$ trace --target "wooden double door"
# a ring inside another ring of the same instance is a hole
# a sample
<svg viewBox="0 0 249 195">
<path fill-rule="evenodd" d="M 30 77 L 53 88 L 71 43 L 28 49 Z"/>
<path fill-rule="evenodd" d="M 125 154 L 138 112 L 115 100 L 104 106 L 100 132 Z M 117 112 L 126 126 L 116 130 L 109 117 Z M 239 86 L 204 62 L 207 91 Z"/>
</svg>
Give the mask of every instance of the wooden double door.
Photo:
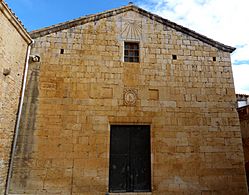
<svg viewBox="0 0 249 195">
<path fill-rule="evenodd" d="M 110 157 L 109 180 L 109 192 L 151 192 L 151 161 L 150 157 L 151 153 L 150 148 L 150 125 L 111 125 L 110 148 Z"/>
</svg>

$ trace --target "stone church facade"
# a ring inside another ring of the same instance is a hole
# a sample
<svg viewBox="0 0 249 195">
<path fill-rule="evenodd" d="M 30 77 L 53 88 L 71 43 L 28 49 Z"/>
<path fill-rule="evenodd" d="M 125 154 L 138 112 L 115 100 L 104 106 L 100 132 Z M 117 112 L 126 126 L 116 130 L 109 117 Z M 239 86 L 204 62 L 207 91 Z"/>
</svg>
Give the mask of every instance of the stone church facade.
<svg viewBox="0 0 249 195">
<path fill-rule="evenodd" d="M 247 194 L 247 189 L 240 126 L 235 104 L 236 100 L 233 81 L 230 54 L 235 49 L 210 39 L 193 31 L 132 5 L 128 5 L 120 8 L 70 21 L 29 33 L 34 41 L 30 54 L 39 56 L 39 60 L 29 64 L 26 90 L 12 172 L 9 194 L 66 194 L 80 195 L 87 194 L 121 194 L 125 193 L 142 194 Z"/>
</svg>

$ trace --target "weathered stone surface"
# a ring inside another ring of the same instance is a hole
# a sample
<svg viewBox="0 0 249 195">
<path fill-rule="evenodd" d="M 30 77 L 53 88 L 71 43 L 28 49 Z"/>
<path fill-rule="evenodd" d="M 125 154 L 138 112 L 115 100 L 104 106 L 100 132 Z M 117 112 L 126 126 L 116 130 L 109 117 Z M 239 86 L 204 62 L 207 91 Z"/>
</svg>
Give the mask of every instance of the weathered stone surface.
<svg viewBox="0 0 249 195">
<path fill-rule="evenodd" d="M 247 194 L 247 190 L 243 155 L 238 117 L 236 113 L 234 87 L 231 70 L 230 53 L 203 42 L 195 36 L 178 31 L 170 26 L 166 26 L 151 17 L 132 11 L 125 11 L 80 24 L 66 28 L 50 33 L 35 33 L 35 42 L 31 53 L 41 55 L 41 63 L 35 63 L 30 66 L 24 113 L 22 120 L 11 186 L 11 193 L 16 194 L 105 194 L 108 190 L 110 124 L 151 124 L 152 194 Z M 138 41 L 140 46 L 140 63 L 131 63 L 123 62 L 123 49 L 124 41 Z M 136 102 L 130 105 L 124 104 L 124 92 L 128 88 L 137 92 Z M 135 34 L 126 31 L 123 27 L 128 21 L 134 21 L 133 25 L 138 25 L 138 29 Z M 172 59 L 172 54 L 177 55 L 177 60 Z M 213 57 L 218 58 L 214 63 Z M 64 48 L 64 54 L 60 53 Z"/>
<path fill-rule="evenodd" d="M 4 193 L 5 186 L 8 168 L 14 129 L 15 128 L 16 116 L 18 109 L 20 94 L 22 85 L 23 73 L 24 70 L 27 46 L 31 41 L 31 39 L 27 33 L 23 28 L 4 3 L 5 2 L 0 1 L 0 194 Z"/>
</svg>

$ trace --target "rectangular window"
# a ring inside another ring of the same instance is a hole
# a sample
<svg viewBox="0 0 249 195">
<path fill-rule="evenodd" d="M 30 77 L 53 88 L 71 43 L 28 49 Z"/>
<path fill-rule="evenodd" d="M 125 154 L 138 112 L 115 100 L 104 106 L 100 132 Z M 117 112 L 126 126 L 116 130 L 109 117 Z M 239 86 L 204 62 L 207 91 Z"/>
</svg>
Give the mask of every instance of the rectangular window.
<svg viewBox="0 0 249 195">
<path fill-rule="evenodd" d="M 150 125 L 111 125 L 110 150 L 110 156 L 109 179 L 109 192 L 151 192 L 151 172 L 150 149 Z"/>
<path fill-rule="evenodd" d="M 138 63 L 139 61 L 139 43 L 133 42 L 125 42 L 124 45 L 124 61 L 127 62 L 134 62 Z"/>
</svg>

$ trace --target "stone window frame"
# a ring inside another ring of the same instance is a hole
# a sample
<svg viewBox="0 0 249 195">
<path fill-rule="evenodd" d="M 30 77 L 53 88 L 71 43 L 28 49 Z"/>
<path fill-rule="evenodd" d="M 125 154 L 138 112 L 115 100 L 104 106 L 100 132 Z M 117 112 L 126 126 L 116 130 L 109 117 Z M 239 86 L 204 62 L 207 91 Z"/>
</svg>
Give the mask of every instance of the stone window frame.
<svg viewBox="0 0 249 195">
<path fill-rule="evenodd" d="M 124 53 L 124 59 L 123 57 L 124 62 L 133 63 L 140 63 L 140 43 L 137 41 L 124 41 L 123 51 Z M 128 48 L 127 46 L 128 44 Z"/>
</svg>

